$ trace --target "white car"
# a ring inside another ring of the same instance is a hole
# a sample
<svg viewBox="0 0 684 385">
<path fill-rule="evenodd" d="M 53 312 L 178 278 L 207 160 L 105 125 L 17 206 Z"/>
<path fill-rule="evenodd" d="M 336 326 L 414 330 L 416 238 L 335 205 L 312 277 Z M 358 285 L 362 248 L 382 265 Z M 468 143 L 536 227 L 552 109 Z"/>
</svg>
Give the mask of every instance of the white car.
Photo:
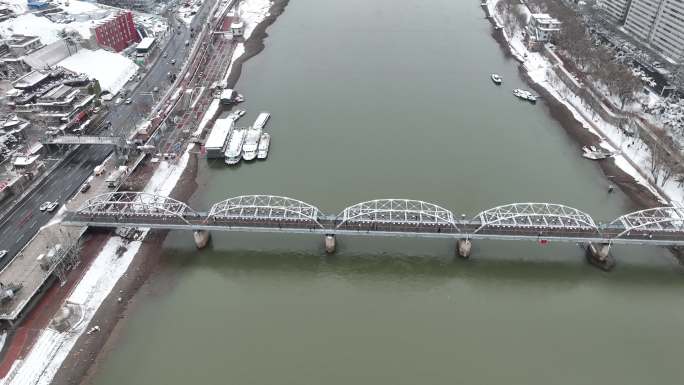
<svg viewBox="0 0 684 385">
<path fill-rule="evenodd" d="M 7 254 L 7 250 L 0 250 L 0 258 L 2 258 Z"/>
<path fill-rule="evenodd" d="M 58 207 L 59 203 L 56 201 L 52 202 L 47 202 L 48 204 L 47 209 L 46 207 L 47 212 L 52 212 Z"/>
<path fill-rule="evenodd" d="M 52 202 L 46 202 L 42 203 L 39 207 L 40 212 L 41 211 L 45 211 L 51 203 Z"/>
<path fill-rule="evenodd" d="M 117 105 L 121 103 L 122 101 L 122 97 L 121 99 L 120 97 L 116 99 L 114 103 Z"/>
<path fill-rule="evenodd" d="M 132 103 L 132 99 L 131 98 L 127 98 L 125 101 L 125 104 L 130 104 Z"/>
</svg>

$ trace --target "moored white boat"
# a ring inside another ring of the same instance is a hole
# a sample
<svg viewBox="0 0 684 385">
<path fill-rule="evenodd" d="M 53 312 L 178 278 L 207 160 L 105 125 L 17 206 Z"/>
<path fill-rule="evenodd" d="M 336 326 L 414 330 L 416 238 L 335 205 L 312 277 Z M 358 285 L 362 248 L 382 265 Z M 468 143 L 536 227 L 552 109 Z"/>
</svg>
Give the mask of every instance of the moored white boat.
<svg viewBox="0 0 684 385">
<path fill-rule="evenodd" d="M 536 101 L 536 97 L 530 92 L 525 90 L 519 89 L 514 89 L 513 92 L 514 95 L 519 98 L 525 100 L 535 103 Z"/>
<path fill-rule="evenodd" d="M 266 112 L 261 112 L 257 117 L 253 125 L 254 129 L 255 128 L 263 129 L 265 126 L 270 117 L 270 113 Z"/>
<path fill-rule="evenodd" d="M 258 146 L 261 136 L 262 131 L 261 128 L 256 128 L 252 127 L 247 130 L 246 138 L 242 150 L 242 158 L 247 161 L 255 159 L 257 155 Z"/>
<path fill-rule="evenodd" d="M 233 111 L 226 117 L 229 119 L 233 120 L 234 122 L 241 118 L 241 117 L 245 115 L 246 111 L 242 109 L 237 109 Z"/>
<path fill-rule="evenodd" d="M 608 150 L 600 148 L 597 148 L 593 146 L 586 146 L 582 148 L 583 152 L 582 156 L 588 159 L 595 160 L 601 160 L 606 159 L 610 157 L 615 156 L 616 152 L 612 152 Z"/>
<path fill-rule="evenodd" d="M 491 78 L 494 83 L 498 85 L 502 84 L 503 79 L 502 78 L 500 75 L 496 74 L 491 74 Z"/>
<path fill-rule="evenodd" d="M 265 159 L 267 158 L 270 145 L 270 135 L 267 133 L 262 133 L 259 143 L 258 147 L 257 156 L 258 159 Z"/>
<path fill-rule="evenodd" d="M 242 153 L 242 149 L 244 142 L 246 134 L 246 129 L 234 129 L 229 139 L 228 143 L 227 148 L 224 154 L 225 158 L 225 163 L 229 165 L 233 165 L 238 163 L 240 161 Z"/>
</svg>

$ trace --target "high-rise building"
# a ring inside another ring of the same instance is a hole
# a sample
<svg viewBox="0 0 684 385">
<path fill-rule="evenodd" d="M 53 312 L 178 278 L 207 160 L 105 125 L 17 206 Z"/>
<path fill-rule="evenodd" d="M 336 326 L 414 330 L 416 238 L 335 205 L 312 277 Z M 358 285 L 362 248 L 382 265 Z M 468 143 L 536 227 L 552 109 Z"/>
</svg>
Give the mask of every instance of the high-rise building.
<svg viewBox="0 0 684 385">
<path fill-rule="evenodd" d="M 604 10 L 610 19 L 614 22 L 619 23 L 623 23 L 627 15 L 632 0 L 599 0 L 597 3 L 598 6 Z"/>
<path fill-rule="evenodd" d="M 99 22 L 91 28 L 92 33 L 95 37 L 95 39 L 100 46 L 108 47 L 118 52 L 126 48 L 132 44 L 140 41 L 141 39 L 133 21 L 132 14 L 130 11 L 121 11 Z"/>
<path fill-rule="evenodd" d="M 680 0 L 632 0 L 625 22 L 625 29 L 639 39 L 675 62 L 680 62 L 684 56 L 684 1 Z"/>
</svg>

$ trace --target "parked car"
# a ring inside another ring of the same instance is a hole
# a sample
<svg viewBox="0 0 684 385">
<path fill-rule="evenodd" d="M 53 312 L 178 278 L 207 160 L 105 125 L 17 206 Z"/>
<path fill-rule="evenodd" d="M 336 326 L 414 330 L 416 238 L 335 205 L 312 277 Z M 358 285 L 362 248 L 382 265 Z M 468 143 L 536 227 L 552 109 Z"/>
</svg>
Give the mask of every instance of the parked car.
<svg viewBox="0 0 684 385">
<path fill-rule="evenodd" d="M 7 250 L 0 250 L 0 258 L 2 258 L 7 254 Z"/>
<path fill-rule="evenodd" d="M 81 188 L 80 191 L 81 193 L 85 193 L 89 190 L 91 186 L 90 183 L 86 182 Z"/>
<path fill-rule="evenodd" d="M 172 59 L 170 62 L 171 65 L 175 65 L 176 61 L 175 59 Z"/>
<path fill-rule="evenodd" d="M 122 98 L 120 97 L 116 99 L 114 103 L 117 105 L 121 103 L 122 102 Z"/>
<path fill-rule="evenodd" d="M 125 104 L 130 104 L 132 103 L 132 99 L 131 98 L 127 98 L 125 101 Z"/>
<path fill-rule="evenodd" d="M 45 211 L 47 209 L 51 202 L 46 202 L 42 203 L 39 207 L 40 212 L 41 211 Z"/>
</svg>

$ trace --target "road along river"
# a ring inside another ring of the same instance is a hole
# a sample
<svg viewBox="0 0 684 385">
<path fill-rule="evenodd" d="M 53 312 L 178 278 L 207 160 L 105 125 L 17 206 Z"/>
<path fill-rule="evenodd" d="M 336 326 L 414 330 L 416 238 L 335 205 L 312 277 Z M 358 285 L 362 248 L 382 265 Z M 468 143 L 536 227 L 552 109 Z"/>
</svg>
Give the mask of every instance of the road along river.
<svg viewBox="0 0 684 385">
<path fill-rule="evenodd" d="M 455 259 L 453 240 L 339 238 L 337 254 L 326 258 L 320 237 L 214 233 L 211 247 L 197 252 L 189 234 L 180 232 L 167 236 L 160 265 L 133 301 L 112 345 L 90 381 L 99 385 L 129 383 L 202 384 L 443 384 L 448 382 L 494 384 L 679 383 L 684 374 L 679 358 L 684 352 L 684 307 L 682 270 L 665 249 L 615 246 L 616 270 L 607 274 L 587 265 L 580 247 L 570 244 L 479 242 L 470 261 Z M 581 159 L 579 146 L 568 133 L 573 123 L 554 120 L 545 100 L 533 105 L 518 101 L 510 94 L 513 88 L 529 88 L 520 77 L 516 62 L 506 57 L 494 39 L 477 1 L 374 1 L 294 0 L 268 31 L 265 50 L 245 63 L 237 87 L 247 97 L 245 126 L 263 109 L 272 113 L 270 159 L 229 168 L 220 163 L 199 162 L 198 188 L 190 203 L 199 209 L 227 197 L 261 193 L 292 196 L 332 213 L 357 202 L 379 198 L 423 199 L 472 216 L 482 209 L 512 202 L 542 201 L 566 204 L 589 212 L 598 220 L 608 220 L 637 208 L 622 192 L 606 193 L 608 182 L 597 164 Z M 504 85 L 497 87 L 488 78 L 493 71 L 503 75 Z"/>
</svg>

